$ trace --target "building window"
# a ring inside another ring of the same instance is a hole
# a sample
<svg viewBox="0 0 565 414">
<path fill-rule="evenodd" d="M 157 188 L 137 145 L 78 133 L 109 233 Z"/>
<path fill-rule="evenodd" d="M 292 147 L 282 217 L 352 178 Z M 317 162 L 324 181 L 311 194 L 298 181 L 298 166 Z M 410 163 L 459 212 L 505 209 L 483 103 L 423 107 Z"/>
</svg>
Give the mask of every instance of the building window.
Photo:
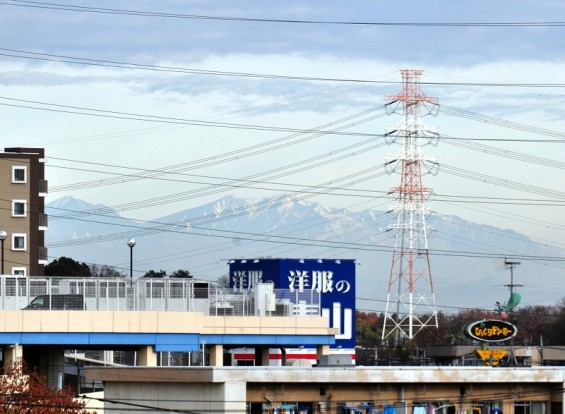
<svg viewBox="0 0 565 414">
<path fill-rule="evenodd" d="M 13 234 L 12 237 L 12 250 L 26 250 L 26 235 L 24 234 Z"/>
<path fill-rule="evenodd" d="M 25 277 L 26 275 L 26 268 L 23 268 L 15 267 L 13 268 L 12 269 L 12 275 L 15 276 L 21 276 Z"/>
<path fill-rule="evenodd" d="M 12 169 L 12 183 L 27 183 L 26 167 L 20 166 L 13 166 Z"/>
<path fill-rule="evenodd" d="M 477 401 L 472 403 L 472 414 L 502 414 L 502 410 L 503 402 L 501 401 Z"/>
<path fill-rule="evenodd" d="M 13 200 L 12 203 L 12 216 L 15 217 L 25 217 L 26 215 L 26 201 L 24 200 Z"/>
<path fill-rule="evenodd" d="M 195 282 L 194 285 L 194 298 L 205 299 L 209 298 L 209 284 L 206 282 Z"/>
<path fill-rule="evenodd" d="M 514 414 L 546 414 L 547 411 L 545 402 L 541 402 L 519 401 L 514 402 Z"/>
</svg>

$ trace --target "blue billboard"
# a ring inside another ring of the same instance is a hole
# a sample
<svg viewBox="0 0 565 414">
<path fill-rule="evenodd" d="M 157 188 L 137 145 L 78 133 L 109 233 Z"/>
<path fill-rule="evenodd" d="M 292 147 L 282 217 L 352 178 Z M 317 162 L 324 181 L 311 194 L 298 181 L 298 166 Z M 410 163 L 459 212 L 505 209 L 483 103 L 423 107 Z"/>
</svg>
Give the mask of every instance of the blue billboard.
<svg viewBox="0 0 565 414">
<path fill-rule="evenodd" d="M 355 261 L 348 259 L 261 259 L 246 259 L 230 260 L 230 287 L 239 290 L 248 290 L 258 283 L 272 282 L 275 289 L 281 289 L 293 293 L 297 292 L 301 293 L 306 292 L 320 293 L 320 303 L 322 315 L 327 316 L 330 322 L 330 326 L 338 330 L 335 346 L 345 348 L 355 348 L 355 300 L 356 294 L 355 271 Z"/>
</svg>

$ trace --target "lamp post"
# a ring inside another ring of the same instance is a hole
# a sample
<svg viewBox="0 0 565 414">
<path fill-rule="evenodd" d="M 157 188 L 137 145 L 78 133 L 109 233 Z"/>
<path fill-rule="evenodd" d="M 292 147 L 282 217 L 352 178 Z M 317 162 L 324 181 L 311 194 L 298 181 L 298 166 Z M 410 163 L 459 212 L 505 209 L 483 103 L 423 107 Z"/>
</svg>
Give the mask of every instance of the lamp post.
<svg viewBox="0 0 565 414">
<path fill-rule="evenodd" d="M 127 244 L 130 248 L 130 282 L 132 285 L 133 275 L 133 247 L 134 247 L 136 243 L 135 239 L 131 238 L 132 239 L 128 240 Z"/>
<path fill-rule="evenodd" d="M 4 275 L 4 242 L 6 239 L 8 235 L 6 231 L 2 230 L 0 231 L 1 251 L 1 274 Z"/>
</svg>

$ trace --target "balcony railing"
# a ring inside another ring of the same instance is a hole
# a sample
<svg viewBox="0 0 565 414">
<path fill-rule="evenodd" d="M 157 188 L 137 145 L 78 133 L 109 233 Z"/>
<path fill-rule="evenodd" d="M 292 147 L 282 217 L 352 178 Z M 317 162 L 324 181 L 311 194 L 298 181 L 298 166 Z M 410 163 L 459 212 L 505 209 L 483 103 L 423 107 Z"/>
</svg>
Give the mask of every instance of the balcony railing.
<svg viewBox="0 0 565 414">
<path fill-rule="evenodd" d="M 39 194 L 42 195 L 47 195 L 48 193 L 48 181 L 46 180 L 39 180 Z"/>
<path fill-rule="evenodd" d="M 38 218 L 39 223 L 38 225 L 40 230 L 47 230 L 48 226 L 48 215 L 44 213 L 39 213 Z"/>
<path fill-rule="evenodd" d="M 38 260 L 38 264 L 47 264 L 48 262 L 48 248 L 46 247 L 39 247 Z"/>
</svg>

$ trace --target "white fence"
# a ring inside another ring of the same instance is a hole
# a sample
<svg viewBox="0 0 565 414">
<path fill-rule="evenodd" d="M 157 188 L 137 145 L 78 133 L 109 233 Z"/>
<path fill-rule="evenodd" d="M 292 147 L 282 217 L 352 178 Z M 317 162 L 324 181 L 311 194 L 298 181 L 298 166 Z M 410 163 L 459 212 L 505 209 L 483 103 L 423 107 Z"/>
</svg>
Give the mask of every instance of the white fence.
<svg viewBox="0 0 565 414">
<path fill-rule="evenodd" d="M 113 311 L 126 310 L 147 311 L 198 311 L 207 315 L 228 316 L 286 316 L 299 315 L 303 316 L 320 314 L 320 294 L 314 291 L 300 292 L 281 289 L 269 289 L 267 299 L 254 288 L 241 292 L 236 292 L 230 289 L 214 289 L 208 281 L 176 278 L 143 278 L 132 280 L 125 278 L 22 277 L 0 276 L 0 308 L 6 310 L 29 309 L 30 302 L 41 303 L 32 309 L 56 310 L 61 309 L 76 309 Z"/>
</svg>

